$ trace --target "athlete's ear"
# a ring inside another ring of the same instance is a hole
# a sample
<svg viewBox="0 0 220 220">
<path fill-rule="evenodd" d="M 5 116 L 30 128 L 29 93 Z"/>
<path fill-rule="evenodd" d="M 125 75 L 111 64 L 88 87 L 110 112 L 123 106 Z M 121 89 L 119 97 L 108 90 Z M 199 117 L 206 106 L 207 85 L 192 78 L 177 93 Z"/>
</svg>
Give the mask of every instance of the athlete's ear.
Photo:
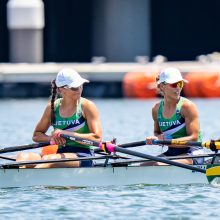
<svg viewBox="0 0 220 220">
<path fill-rule="evenodd" d="M 158 86 L 159 89 L 163 91 L 164 89 L 164 84 L 162 83 L 161 82 Z"/>
<path fill-rule="evenodd" d="M 61 87 L 58 87 L 57 89 L 58 93 L 61 93 L 62 89 L 61 91 Z"/>
<path fill-rule="evenodd" d="M 162 83 L 161 82 L 158 86 L 158 90 L 160 95 L 164 96 L 164 86 L 166 86 Z"/>
</svg>

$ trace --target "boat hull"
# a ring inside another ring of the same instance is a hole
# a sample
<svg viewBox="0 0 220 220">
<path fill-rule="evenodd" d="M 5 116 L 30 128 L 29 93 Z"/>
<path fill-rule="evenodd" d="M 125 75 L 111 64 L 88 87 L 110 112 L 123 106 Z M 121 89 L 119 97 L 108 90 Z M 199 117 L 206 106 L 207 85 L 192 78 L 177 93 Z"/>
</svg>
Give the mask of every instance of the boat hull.
<svg viewBox="0 0 220 220">
<path fill-rule="evenodd" d="M 102 167 L 80 168 L 61 168 L 39 169 L 0 169 L 0 187 L 14 187 L 37 186 L 46 186 L 77 187 L 100 186 L 115 186 L 137 184 L 209 184 L 205 174 L 173 166 L 129 166 L 127 167 Z M 198 167 L 206 169 L 205 165 Z"/>
</svg>

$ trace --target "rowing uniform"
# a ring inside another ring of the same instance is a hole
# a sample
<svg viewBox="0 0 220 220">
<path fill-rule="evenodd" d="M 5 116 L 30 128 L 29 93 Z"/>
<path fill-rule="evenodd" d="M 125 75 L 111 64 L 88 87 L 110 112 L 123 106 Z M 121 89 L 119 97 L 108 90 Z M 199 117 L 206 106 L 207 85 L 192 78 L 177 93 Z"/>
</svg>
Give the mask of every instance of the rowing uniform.
<svg viewBox="0 0 220 220">
<path fill-rule="evenodd" d="M 163 117 L 163 113 L 164 101 L 161 101 L 160 104 L 157 115 L 159 125 L 160 129 L 163 134 L 165 139 L 175 139 L 187 136 L 186 126 L 185 123 L 185 119 L 181 114 L 181 108 L 185 99 L 186 98 L 180 97 L 179 101 L 176 108 L 176 112 L 174 114 L 171 118 L 165 118 Z M 174 148 L 170 146 L 169 146 L 167 151 L 163 153 L 163 155 L 168 156 L 175 156 L 183 154 L 196 155 L 201 154 L 202 148 L 202 147 L 193 146 L 189 147 L 181 148 Z M 203 163 L 203 158 L 194 158 L 193 161 L 194 164 L 199 164 Z M 199 136 L 198 141 L 201 141 L 201 134 L 199 131 Z"/>
<path fill-rule="evenodd" d="M 89 128 L 86 120 L 83 116 L 82 112 L 82 106 L 85 99 L 84 98 L 80 98 L 79 104 L 77 106 L 76 111 L 73 115 L 69 117 L 65 117 L 65 118 L 60 115 L 60 106 L 62 99 L 62 98 L 55 100 L 54 111 L 55 109 L 55 122 L 53 125 L 54 129 L 58 129 L 63 130 L 70 131 L 78 133 L 90 133 Z M 94 154 L 93 147 L 91 146 L 87 146 L 71 140 L 66 140 L 66 142 L 65 146 L 58 146 L 57 154 L 58 153 L 75 153 L 78 157 L 82 157 L 93 156 Z M 86 161 L 79 161 L 81 162 L 80 167 L 87 166 L 93 166 L 93 162 L 90 160 Z"/>
</svg>

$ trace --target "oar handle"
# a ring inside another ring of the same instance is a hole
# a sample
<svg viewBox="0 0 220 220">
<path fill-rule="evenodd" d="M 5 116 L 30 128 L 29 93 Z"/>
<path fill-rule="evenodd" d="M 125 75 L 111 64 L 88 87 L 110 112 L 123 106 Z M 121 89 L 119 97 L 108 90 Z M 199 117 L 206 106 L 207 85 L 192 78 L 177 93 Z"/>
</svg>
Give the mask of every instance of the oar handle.
<svg viewBox="0 0 220 220">
<path fill-rule="evenodd" d="M 75 136 L 63 134 L 61 133 L 59 133 L 58 136 L 64 138 L 64 139 L 68 139 L 73 141 L 80 142 L 85 145 L 90 146 L 95 146 L 99 147 L 100 143 L 95 141 L 90 140 Z"/>
<path fill-rule="evenodd" d="M 213 140 L 205 142 L 188 141 L 184 141 L 172 139 L 173 140 L 154 140 L 153 139 L 152 144 L 157 145 L 175 145 L 192 146 L 196 146 L 205 147 L 214 151 L 219 150 L 220 150 L 220 141 L 215 141 Z"/>
<path fill-rule="evenodd" d="M 182 141 L 173 139 L 171 140 L 153 140 L 152 143 L 154 145 L 179 145 L 194 146 L 203 146 L 203 142 L 187 141 Z"/>
</svg>

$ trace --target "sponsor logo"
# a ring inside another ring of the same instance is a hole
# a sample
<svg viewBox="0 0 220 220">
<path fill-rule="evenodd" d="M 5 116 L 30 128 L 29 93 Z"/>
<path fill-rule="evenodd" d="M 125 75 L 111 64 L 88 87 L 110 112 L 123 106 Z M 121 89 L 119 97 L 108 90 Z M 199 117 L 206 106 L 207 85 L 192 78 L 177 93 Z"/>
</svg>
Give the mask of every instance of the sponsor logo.
<svg viewBox="0 0 220 220">
<path fill-rule="evenodd" d="M 170 126 L 176 125 L 180 125 L 182 124 L 178 121 L 180 120 L 175 120 L 177 121 L 166 121 L 168 122 L 165 121 L 159 122 L 159 126 L 161 127 Z"/>
<path fill-rule="evenodd" d="M 58 126 L 68 126 L 72 124 L 73 125 L 80 125 L 80 124 L 79 120 L 75 119 L 77 120 L 64 121 L 66 120 L 61 120 L 55 121 L 57 122 L 53 125 Z"/>
</svg>

